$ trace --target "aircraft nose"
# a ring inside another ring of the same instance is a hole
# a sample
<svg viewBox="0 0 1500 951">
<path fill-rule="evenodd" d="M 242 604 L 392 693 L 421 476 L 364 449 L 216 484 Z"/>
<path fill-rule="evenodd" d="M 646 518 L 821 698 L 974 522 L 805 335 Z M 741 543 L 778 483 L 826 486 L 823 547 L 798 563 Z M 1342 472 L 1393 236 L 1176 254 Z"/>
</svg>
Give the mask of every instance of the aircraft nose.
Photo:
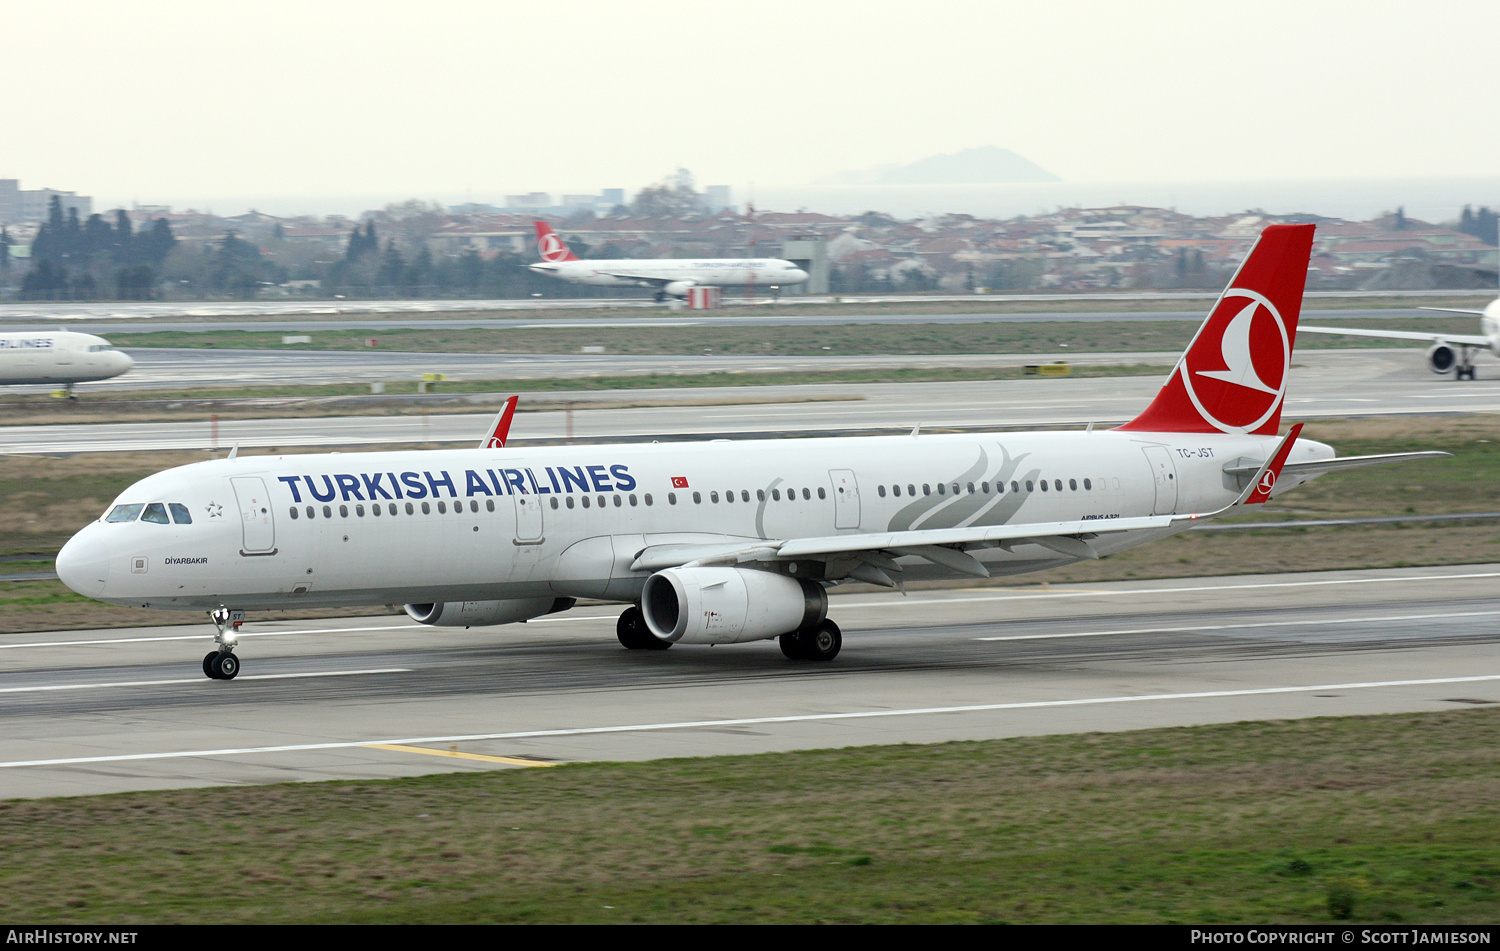
<svg viewBox="0 0 1500 951">
<path fill-rule="evenodd" d="M 118 372 L 123 373 L 129 370 L 135 365 L 135 361 L 132 357 L 125 353 L 117 351 L 117 362 L 120 368 Z"/>
<path fill-rule="evenodd" d="M 808 279 L 809 275 L 807 271 L 800 269 L 793 269 L 789 274 L 788 283 L 800 283 Z"/>
<path fill-rule="evenodd" d="M 54 563 L 59 579 L 72 590 L 87 597 L 99 597 L 103 593 L 108 581 L 109 561 L 107 549 L 101 545 L 89 526 L 72 537 L 60 550 Z"/>
</svg>

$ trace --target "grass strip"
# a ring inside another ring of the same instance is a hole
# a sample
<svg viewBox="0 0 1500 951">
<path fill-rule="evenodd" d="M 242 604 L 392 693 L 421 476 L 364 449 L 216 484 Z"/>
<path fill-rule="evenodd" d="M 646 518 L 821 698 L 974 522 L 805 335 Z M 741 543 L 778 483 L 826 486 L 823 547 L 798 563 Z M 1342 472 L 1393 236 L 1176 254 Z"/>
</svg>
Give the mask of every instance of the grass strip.
<svg viewBox="0 0 1500 951">
<path fill-rule="evenodd" d="M 210 906 L 215 922 L 909 922 L 1325 923 L 1330 921 L 1488 923 L 1500 914 L 1500 711 L 1477 707 L 1438 713 L 1243 723 L 1187 728 L 648 762 L 473 771 L 394 781 L 355 781 L 156 792 L 0 803 L 0 915 L 25 922 L 198 922 Z"/>
</svg>

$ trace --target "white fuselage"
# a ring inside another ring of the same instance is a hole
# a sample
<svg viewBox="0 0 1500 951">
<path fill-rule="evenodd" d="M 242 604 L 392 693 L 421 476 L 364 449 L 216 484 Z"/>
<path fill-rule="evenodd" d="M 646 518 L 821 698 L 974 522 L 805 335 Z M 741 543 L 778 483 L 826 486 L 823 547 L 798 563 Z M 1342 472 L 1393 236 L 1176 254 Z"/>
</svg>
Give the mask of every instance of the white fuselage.
<svg viewBox="0 0 1500 951">
<path fill-rule="evenodd" d="M 662 286 L 679 283 L 692 285 L 781 287 L 799 284 L 807 280 L 809 274 L 789 261 L 778 259 L 732 259 L 633 259 L 544 262 L 528 265 L 533 270 L 570 282 L 601 286 Z"/>
<path fill-rule="evenodd" d="M 64 385 L 108 379 L 124 373 L 134 365 L 132 358 L 115 348 L 102 338 L 88 334 L 64 331 L 0 333 L 0 385 Z"/>
<path fill-rule="evenodd" d="M 543 447 L 243 457 L 198 463 L 152 475 L 121 493 L 115 505 L 173 507 L 172 519 L 92 522 L 58 554 L 58 573 L 71 588 L 99 600 L 158 609 L 268 608 L 565 597 L 636 601 L 649 571 L 631 569 L 637 553 L 648 546 L 1047 522 L 1216 511 L 1234 501 L 1243 485 L 1224 468 L 1265 459 L 1278 442 L 1276 436 L 1168 434 L 1103 431 Z M 1077 557 L 1026 540 L 970 551 L 993 575 L 1014 574 L 1069 563 Z M 1093 545 L 1104 555 L 1170 534 L 1174 529 L 1100 534 Z M 919 558 L 900 558 L 904 580 L 957 575 Z M 1332 459 L 1331 447 L 1304 439 L 1295 444 L 1292 461 Z M 1306 481 L 1288 476 L 1278 491 Z"/>
</svg>

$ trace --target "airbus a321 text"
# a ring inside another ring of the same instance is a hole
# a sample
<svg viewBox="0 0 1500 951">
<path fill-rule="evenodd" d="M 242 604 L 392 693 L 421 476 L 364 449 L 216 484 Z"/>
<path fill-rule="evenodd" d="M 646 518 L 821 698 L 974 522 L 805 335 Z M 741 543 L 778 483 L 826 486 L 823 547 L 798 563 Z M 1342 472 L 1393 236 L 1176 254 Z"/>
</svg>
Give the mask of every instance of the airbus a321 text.
<svg viewBox="0 0 1500 951">
<path fill-rule="evenodd" d="M 568 609 L 579 597 L 619 602 L 618 640 L 639 651 L 774 639 L 792 660 L 829 661 L 840 651 L 843 636 L 829 614 L 828 588 L 853 581 L 894 587 L 904 580 L 1012 575 L 1110 555 L 1236 511 L 1337 469 L 1446 455 L 1425 453 L 1339 458 L 1328 444 L 1278 435 L 1313 229 L 1309 224 L 1268 227 L 1151 403 L 1134 420 L 1114 430 L 521 447 L 228 458 L 171 469 L 136 482 L 66 544 L 55 562 L 60 579 L 80 594 L 119 605 L 209 611 L 217 626 L 216 648 L 203 659 L 207 676 L 227 680 L 239 671 L 236 633 L 247 609 L 398 604 L 423 624 L 471 627 L 516 622 Z M 509 412 L 503 412 L 486 447 L 505 442 Z"/>
<path fill-rule="evenodd" d="M 657 302 L 670 297 L 683 298 L 693 286 L 757 286 L 773 290 L 806 282 L 809 274 L 791 261 L 765 258 L 584 260 L 577 257 L 545 221 L 534 221 L 541 262 L 528 266 L 531 270 L 570 282 L 599 286 L 654 287 Z"/>
</svg>

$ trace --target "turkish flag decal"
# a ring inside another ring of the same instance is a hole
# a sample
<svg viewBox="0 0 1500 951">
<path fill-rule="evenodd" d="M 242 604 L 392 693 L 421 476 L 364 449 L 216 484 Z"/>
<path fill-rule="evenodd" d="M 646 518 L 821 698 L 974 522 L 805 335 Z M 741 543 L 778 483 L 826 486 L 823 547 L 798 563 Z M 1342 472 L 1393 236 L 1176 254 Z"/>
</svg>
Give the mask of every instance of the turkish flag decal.
<svg viewBox="0 0 1500 951">
<path fill-rule="evenodd" d="M 689 488 L 687 477 L 675 476 L 671 478 L 672 486 L 675 488 Z"/>
</svg>

